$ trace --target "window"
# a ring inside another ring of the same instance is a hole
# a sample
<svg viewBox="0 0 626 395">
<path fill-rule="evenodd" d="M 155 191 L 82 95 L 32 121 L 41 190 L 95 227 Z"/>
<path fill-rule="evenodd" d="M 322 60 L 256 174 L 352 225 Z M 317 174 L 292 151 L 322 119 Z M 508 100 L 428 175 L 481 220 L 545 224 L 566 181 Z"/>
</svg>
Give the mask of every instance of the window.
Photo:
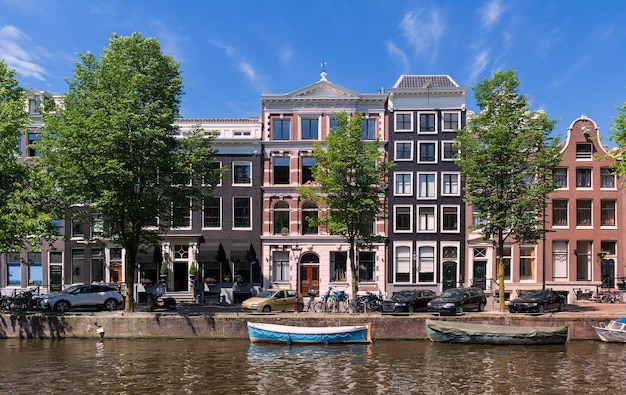
<svg viewBox="0 0 626 395">
<path fill-rule="evenodd" d="M 582 241 L 580 240 L 576 242 L 575 257 L 576 255 L 576 281 L 587 281 L 591 280 L 592 268 L 592 258 L 591 254 L 592 248 L 592 243 L 589 241 Z"/>
<path fill-rule="evenodd" d="M 301 119 L 301 132 L 303 140 L 318 140 L 318 119 Z"/>
<path fill-rule="evenodd" d="M 84 238 L 90 236 L 87 234 L 88 230 L 88 225 L 78 219 L 72 219 L 71 222 L 72 230 L 71 237 L 74 238 Z"/>
<path fill-rule="evenodd" d="M 171 181 L 171 185 L 176 186 L 191 185 L 190 173 L 188 173 L 189 167 L 180 169 L 178 168 L 176 169 L 172 169 Z"/>
<path fill-rule="evenodd" d="M 436 217 L 435 206 L 417 206 L 418 214 L 418 232 L 436 232 Z"/>
<path fill-rule="evenodd" d="M 479 214 L 479 209 L 474 206 L 472 206 L 472 226 L 480 227 L 484 227 L 487 223 L 487 219 Z"/>
<path fill-rule="evenodd" d="M 413 160 L 413 142 L 405 142 L 399 141 L 401 142 L 395 142 L 395 161 L 408 160 Z"/>
<path fill-rule="evenodd" d="M 593 146 L 592 143 L 577 143 L 576 146 L 576 159 L 592 159 L 592 150 Z"/>
<path fill-rule="evenodd" d="M 418 198 L 436 198 L 436 178 L 435 180 L 436 173 L 418 173 Z"/>
<path fill-rule="evenodd" d="M 600 171 L 600 176 L 601 188 L 612 189 L 616 188 L 615 187 L 615 176 L 611 170 L 611 169 L 606 167 L 602 167 Z"/>
<path fill-rule="evenodd" d="M 568 186 L 567 168 L 555 168 L 553 171 L 553 179 L 558 188 L 562 189 L 566 189 Z"/>
<path fill-rule="evenodd" d="M 91 249 L 91 282 L 103 282 L 104 280 L 105 267 L 104 250 L 101 248 Z"/>
<path fill-rule="evenodd" d="M 251 228 L 251 197 L 233 197 L 233 228 Z"/>
<path fill-rule="evenodd" d="M 337 282 L 341 281 L 342 282 L 347 280 L 346 274 L 347 272 L 347 252 L 340 251 L 334 251 L 330 253 L 330 271 L 331 281 Z"/>
<path fill-rule="evenodd" d="M 91 227 L 90 229 L 92 238 L 101 238 L 103 237 L 104 227 L 104 219 L 102 215 L 96 213 L 91 215 Z"/>
<path fill-rule="evenodd" d="M 302 184 L 306 184 L 310 182 L 314 182 L 315 181 L 313 176 L 312 169 L 316 164 L 315 158 L 311 157 L 303 157 L 302 160 Z"/>
<path fill-rule="evenodd" d="M 556 199 L 552 201 L 552 225 L 555 227 L 568 227 L 568 200 Z"/>
<path fill-rule="evenodd" d="M 616 254 L 616 242 L 614 241 L 601 241 L 601 250 L 606 252 L 607 253 L 607 257 L 614 257 Z"/>
<path fill-rule="evenodd" d="M 290 157 L 273 157 L 273 170 L 274 184 L 290 184 Z"/>
<path fill-rule="evenodd" d="M 577 168 L 576 171 L 576 187 L 579 188 L 590 188 L 592 184 L 591 178 L 592 174 L 592 173 L 591 169 L 587 168 Z"/>
<path fill-rule="evenodd" d="M 459 232 L 459 208 L 455 206 L 442 206 L 442 227 L 441 232 Z"/>
<path fill-rule="evenodd" d="M 64 234 L 63 229 L 63 220 L 59 219 L 53 219 L 52 222 L 53 227 L 55 228 L 55 232 L 54 233 L 58 235 L 62 235 Z"/>
<path fill-rule="evenodd" d="M 554 241 L 552 247 L 553 273 L 553 280 L 567 280 L 568 268 L 568 246 L 567 241 Z"/>
<path fill-rule="evenodd" d="M 520 246 L 520 257 L 519 270 L 520 280 L 531 280 L 534 278 L 535 262 L 535 246 Z"/>
<path fill-rule="evenodd" d="M 375 271 L 374 252 L 359 252 L 358 258 L 359 270 L 359 282 L 370 282 L 375 281 Z"/>
<path fill-rule="evenodd" d="M 273 218 L 273 234 L 289 234 L 289 213 L 290 215 L 288 202 L 283 201 L 279 201 L 274 205 Z"/>
<path fill-rule="evenodd" d="M 408 112 L 400 112 L 395 114 L 395 132 L 402 131 L 413 131 L 413 124 L 412 126 L 413 120 L 412 113 Z"/>
<path fill-rule="evenodd" d="M 233 162 L 232 167 L 233 165 L 233 185 L 251 185 L 251 162 Z"/>
<path fill-rule="evenodd" d="M 281 251 L 275 251 L 272 255 L 272 276 L 274 281 L 285 282 L 289 281 L 289 253 Z"/>
<path fill-rule="evenodd" d="M 251 136 L 251 132 L 249 131 L 234 131 L 233 134 L 234 137 L 249 137 Z"/>
<path fill-rule="evenodd" d="M 174 245 L 173 249 L 174 255 L 174 260 L 179 261 L 184 261 L 188 260 L 189 256 L 189 245 L 187 244 L 181 244 L 179 245 Z"/>
<path fill-rule="evenodd" d="M 592 200 L 577 200 L 577 226 L 592 226 Z"/>
<path fill-rule="evenodd" d="M 418 282 L 434 282 L 434 276 L 435 248 L 431 246 L 418 246 L 417 260 Z"/>
<path fill-rule="evenodd" d="M 38 100 L 34 99 L 29 99 L 29 114 L 40 114 L 40 112 L 39 108 L 40 104 Z"/>
<path fill-rule="evenodd" d="M 442 113 L 443 121 L 443 126 L 442 130 L 445 131 L 453 131 L 459 129 L 459 113 L 455 112 L 444 112 Z"/>
<path fill-rule="evenodd" d="M 28 157 L 38 157 L 40 156 L 40 152 L 36 150 L 35 143 L 39 140 L 41 140 L 41 136 L 40 136 L 36 133 L 29 133 L 28 136 Z"/>
<path fill-rule="evenodd" d="M 436 113 L 419 113 L 419 133 L 437 133 L 436 126 Z"/>
<path fill-rule="evenodd" d="M 290 140 L 290 120 L 286 119 L 274 119 L 272 124 L 273 138 L 275 140 Z"/>
<path fill-rule="evenodd" d="M 503 254 L 502 258 L 504 267 L 504 277 L 505 281 L 512 281 L 511 272 L 512 253 L 512 249 L 511 245 L 505 245 L 504 247 Z"/>
<path fill-rule="evenodd" d="M 601 226 L 612 227 L 616 225 L 616 200 L 601 200 Z"/>
<path fill-rule="evenodd" d="M 309 219 L 314 220 L 318 219 L 318 209 L 317 205 L 313 202 L 308 201 L 304 203 L 302 207 L 302 234 L 306 235 L 309 234 L 318 234 L 318 230 L 317 225 L 309 222 Z"/>
<path fill-rule="evenodd" d="M 412 177 L 413 173 L 394 173 L 394 195 L 399 196 L 411 196 L 413 191 L 412 188 Z"/>
<path fill-rule="evenodd" d="M 361 136 L 362 140 L 374 140 L 376 137 L 376 120 L 374 119 L 361 119 Z"/>
<path fill-rule="evenodd" d="M 71 279 L 72 283 L 83 283 L 83 277 L 82 270 L 84 266 L 84 249 L 72 249 L 71 254 L 71 262 L 72 268 Z"/>
<path fill-rule="evenodd" d="M 394 232 L 412 232 L 412 210 L 413 206 L 394 206 Z"/>
<path fill-rule="evenodd" d="M 221 228 L 221 197 L 206 197 L 204 200 L 203 225 L 204 228 Z"/>
<path fill-rule="evenodd" d="M 19 253 L 6 253 L 7 273 L 7 286 L 21 286 L 21 261 Z"/>
<path fill-rule="evenodd" d="M 455 143 L 451 141 L 444 141 L 446 142 L 442 142 L 442 160 L 447 161 L 451 161 L 457 159 L 459 152 L 459 151 L 455 145 Z"/>
<path fill-rule="evenodd" d="M 331 118 L 329 121 L 329 131 L 332 132 L 338 127 L 339 123 L 337 119 L 335 118 Z"/>
<path fill-rule="evenodd" d="M 394 257 L 395 259 L 395 265 L 394 282 L 399 283 L 406 283 L 411 282 L 411 273 L 412 269 L 411 254 L 411 247 L 406 245 L 399 245 L 395 247 Z"/>
<path fill-rule="evenodd" d="M 219 172 L 222 166 L 222 163 L 218 161 L 212 162 L 208 165 L 208 173 L 202 175 L 202 185 L 212 185 L 213 183 L 217 186 L 222 186 L 222 178 Z M 215 174 L 219 176 L 214 179 L 210 176 Z"/>
<path fill-rule="evenodd" d="M 436 142 L 418 142 L 419 158 L 419 163 L 431 163 L 436 162 L 437 158 L 436 151 Z"/>
<path fill-rule="evenodd" d="M 455 196 L 460 196 L 459 178 L 461 176 L 457 173 L 442 173 L 442 195 Z"/>
<path fill-rule="evenodd" d="M 179 228 L 191 228 L 191 199 L 188 197 L 180 197 L 175 199 L 173 203 L 172 214 L 172 227 Z"/>
</svg>

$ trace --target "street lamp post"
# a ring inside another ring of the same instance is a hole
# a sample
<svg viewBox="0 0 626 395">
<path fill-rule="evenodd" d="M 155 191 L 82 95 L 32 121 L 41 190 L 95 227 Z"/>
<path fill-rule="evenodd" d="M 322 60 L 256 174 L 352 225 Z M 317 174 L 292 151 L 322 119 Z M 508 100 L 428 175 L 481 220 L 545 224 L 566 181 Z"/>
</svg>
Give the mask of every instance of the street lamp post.
<svg viewBox="0 0 626 395">
<path fill-rule="evenodd" d="M 299 281 L 299 265 L 302 247 L 296 244 L 296 245 L 291 247 L 294 260 L 295 260 L 296 274 L 295 278 L 296 282 L 295 288 L 296 294 L 294 305 L 294 312 L 297 314 L 299 310 L 299 294 L 300 294 L 299 290 L 300 286 Z"/>
</svg>

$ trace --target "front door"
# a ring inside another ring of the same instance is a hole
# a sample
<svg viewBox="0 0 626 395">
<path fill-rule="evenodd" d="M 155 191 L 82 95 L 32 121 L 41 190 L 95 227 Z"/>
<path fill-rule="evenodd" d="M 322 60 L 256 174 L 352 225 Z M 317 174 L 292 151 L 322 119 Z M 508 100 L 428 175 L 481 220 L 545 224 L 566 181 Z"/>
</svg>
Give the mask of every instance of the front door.
<svg viewBox="0 0 626 395">
<path fill-rule="evenodd" d="M 173 291 L 188 291 L 189 276 L 188 271 L 188 266 L 187 262 L 174 262 L 174 269 L 173 273 L 174 277 L 173 282 Z"/>
<path fill-rule="evenodd" d="M 474 261 L 474 265 L 473 282 L 474 286 L 486 290 L 486 269 L 487 261 Z"/>
<path fill-rule="evenodd" d="M 456 274 L 456 270 L 457 266 L 456 262 L 451 261 L 443 262 L 443 290 L 456 287 L 457 279 Z"/>
<path fill-rule="evenodd" d="M 601 259 L 601 279 L 602 283 L 601 288 L 615 288 L 615 264 L 613 259 Z"/>
<path fill-rule="evenodd" d="M 302 265 L 300 272 L 300 290 L 301 294 L 306 296 L 308 294 L 309 290 L 313 291 L 317 294 L 319 294 L 319 265 Z"/>
<path fill-rule="evenodd" d="M 50 265 L 50 287 L 49 291 L 52 292 L 61 291 L 62 289 L 62 266 L 60 265 Z"/>
</svg>

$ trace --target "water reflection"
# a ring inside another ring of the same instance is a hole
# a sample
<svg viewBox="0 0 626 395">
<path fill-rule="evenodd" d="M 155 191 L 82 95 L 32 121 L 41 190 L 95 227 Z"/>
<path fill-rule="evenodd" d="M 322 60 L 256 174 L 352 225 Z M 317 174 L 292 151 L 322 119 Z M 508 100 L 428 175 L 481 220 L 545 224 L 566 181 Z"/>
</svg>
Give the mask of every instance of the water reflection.
<svg viewBox="0 0 626 395">
<path fill-rule="evenodd" d="M 526 394 L 531 393 L 554 394 L 621 393 L 626 379 L 626 344 L 607 344 L 595 341 L 575 342 L 561 346 L 491 346 L 443 344 L 424 341 L 380 341 L 370 345 L 287 346 L 275 345 L 252 345 L 247 341 L 181 340 L 55 340 L 27 340 L 9 339 L 0 341 L 0 393 L 16 394 L 29 393 L 141 394 L 146 393 L 227 393 L 384 394 Z"/>
</svg>

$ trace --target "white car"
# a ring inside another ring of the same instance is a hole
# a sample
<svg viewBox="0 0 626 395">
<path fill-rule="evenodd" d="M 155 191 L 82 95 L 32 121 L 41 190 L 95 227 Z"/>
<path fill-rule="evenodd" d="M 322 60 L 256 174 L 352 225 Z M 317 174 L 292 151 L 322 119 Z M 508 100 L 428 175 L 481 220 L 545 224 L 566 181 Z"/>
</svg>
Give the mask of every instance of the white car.
<svg viewBox="0 0 626 395">
<path fill-rule="evenodd" d="M 47 294 L 42 296 L 40 302 L 39 307 L 52 311 L 63 312 L 67 311 L 72 307 L 97 307 L 98 309 L 115 310 L 119 305 L 123 303 L 123 297 L 117 289 L 109 285 L 97 284 L 88 284 L 86 285 L 77 285 L 68 287 L 65 291 Z"/>
</svg>

